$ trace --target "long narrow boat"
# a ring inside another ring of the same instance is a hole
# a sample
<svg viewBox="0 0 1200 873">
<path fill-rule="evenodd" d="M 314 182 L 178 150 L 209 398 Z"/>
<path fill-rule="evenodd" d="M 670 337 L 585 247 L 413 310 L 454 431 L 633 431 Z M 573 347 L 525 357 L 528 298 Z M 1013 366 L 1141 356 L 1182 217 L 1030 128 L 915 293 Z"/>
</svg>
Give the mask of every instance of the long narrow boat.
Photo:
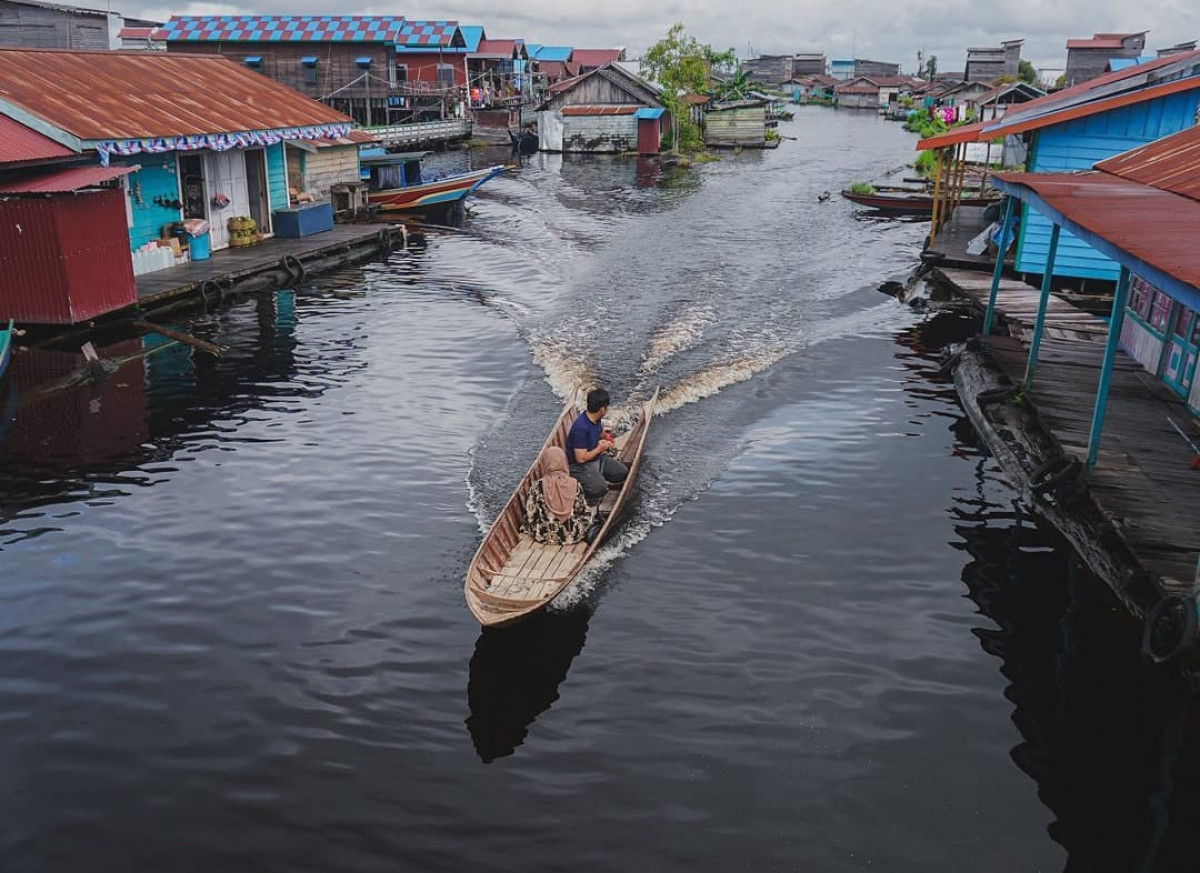
<svg viewBox="0 0 1200 873">
<path fill-rule="evenodd" d="M 2 378 L 11 358 L 11 350 L 14 322 L 10 319 L 8 323 L 7 328 L 0 330 L 0 378 Z"/>
<path fill-rule="evenodd" d="M 383 212 L 411 212 L 446 207 L 456 203 L 488 181 L 508 169 L 504 164 L 424 182 L 422 175 L 421 160 L 428 152 L 363 154 L 360 159 L 363 171 L 368 180 L 368 202 Z"/>
<path fill-rule="evenodd" d="M 658 391 L 642 407 L 641 415 L 628 433 L 617 438 L 618 458 L 629 466 L 629 474 L 619 489 L 610 489 L 599 507 L 604 517 L 602 528 L 591 543 L 556 545 L 538 543 L 522 530 L 526 497 L 538 476 L 538 459 L 534 461 L 485 537 L 472 560 L 466 576 L 465 597 L 472 614 L 485 627 L 508 625 L 523 619 L 546 605 L 566 587 L 630 510 L 648 429 L 657 401 Z M 542 448 L 553 446 L 564 447 L 567 435 L 578 412 L 578 396 L 571 396 Z"/>
<path fill-rule="evenodd" d="M 927 194 L 858 194 L 844 189 L 841 193 L 843 197 L 857 204 L 881 211 L 899 214 L 932 214 L 934 198 Z M 961 198 L 958 203 L 963 206 L 986 206 L 998 201 L 996 197 L 977 196 Z"/>
</svg>

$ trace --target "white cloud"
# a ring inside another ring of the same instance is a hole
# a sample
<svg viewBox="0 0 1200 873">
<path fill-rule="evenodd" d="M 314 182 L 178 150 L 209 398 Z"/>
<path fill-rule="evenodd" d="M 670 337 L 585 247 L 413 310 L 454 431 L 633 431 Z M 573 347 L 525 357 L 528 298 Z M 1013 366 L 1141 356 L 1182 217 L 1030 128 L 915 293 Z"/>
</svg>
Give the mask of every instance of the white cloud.
<svg viewBox="0 0 1200 873">
<path fill-rule="evenodd" d="M 453 19 L 465 24 L 483 24 L 492 38 L 520 37 L 532 42 L 592 47 L 626 46 L 633 57 L 662 36 L 674 21 L 684 22 L 689 33 L 719 49 L 732 47 L 743 57 L 751 47 L 756 54 L 820 50 L 832 57 L 864 57 L 900 63 L 906 72 L 915 68 L 917 50 L 937 55 L 941 70 L 962 70 L 967 47 L 997 45 L 1002 40 L 1025 38 L 1022 56 L 1039 67 L 1063 67 L 1066 39 L 1088 37 L 1094 32 L 1148 31 L 1147 51 L 1200 37 L 1200 5 L 1191 0 L 1149 0 L 1136 6 L 1114 0 L 1009 0 L 1000 3 L 975 0 L 849 0 L 837 2 L 810 0 L 788 5 L 775 0 L 740 0 L 735 4 L 705 0 L 669 0 L 660 7 L 633 0 L 610 0 L 604 4 L 567 0 L 551 4 L 529 0 L 512 0 L 502 5 L 474 0 L 442 0 L 413 7 L 372 2 L 348 7 L 344 0 L 262 0 L 252 8 L 225 3 L 188 3 L 164 7 L 159 0 L 142 5 L 118 0 L 117 8 L 127 16 L 165 19 L 174 14 L 398 14 L 419 19 Z"/>
</svg>

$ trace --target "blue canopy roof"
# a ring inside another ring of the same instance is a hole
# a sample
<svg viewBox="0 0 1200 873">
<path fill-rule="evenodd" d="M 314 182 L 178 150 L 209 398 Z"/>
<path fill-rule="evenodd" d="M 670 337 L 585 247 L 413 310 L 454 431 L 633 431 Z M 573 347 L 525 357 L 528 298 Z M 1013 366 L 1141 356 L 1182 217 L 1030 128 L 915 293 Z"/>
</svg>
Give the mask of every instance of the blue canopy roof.
<svg viewBox="0 0 1200 873">
<path fill-rule="evenodd" d="M 654 108 L 644 107 L 639 109 L 634 113 L 634 117 L 638 119 L 659 119 L 666 111 L 662 108 Z"/>
<path fill-rule="evenodd" d="M 572 47 L 560 46 L 537 46 L 536 56 L 527 44 L 531 59 L 535 59 L 539 61 L 554 62 L 565 62 L 569 61 L 573 50 Z"/>
</svg>

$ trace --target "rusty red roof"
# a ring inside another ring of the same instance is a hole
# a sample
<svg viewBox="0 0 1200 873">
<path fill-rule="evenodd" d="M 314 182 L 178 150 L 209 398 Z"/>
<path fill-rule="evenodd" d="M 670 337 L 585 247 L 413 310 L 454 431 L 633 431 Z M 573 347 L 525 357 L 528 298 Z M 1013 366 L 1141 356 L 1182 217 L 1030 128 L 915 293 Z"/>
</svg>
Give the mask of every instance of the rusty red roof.
<svg viewBox="0 0 1200 873">
<path fill-rule="evenodd" d="M 563 108 L 562 116 L 605 116 L 632 115 L 641 107 L 625 105 L 577 105 Z"/>
<path fill-rule="evenodd" d="M 0 195 L 66 193 L 101 184 L 140 169 L 140 165 L 112 167 L 93 166 L 72 168 L 34 175 L 0 184 Z"/>
<path fill-rule="evenodd" d="M 1198 201 L 1200 201 L 1200 125 L 1169 136 L 1097 163 L 1094 167 L 1100 171 Z"/>
<path fill-rule="evenodd" d="M 5 116 L 0 115 L 0 164 L 46 160 L 76 156 L 76 152 Z"/>
<path fill-rule="evenodd" d="M 1125 253 L 1134 259 L 1194 289 L 1200 287 L 1200 248 L 1195 245 L 1195 228 L 1200 227 L 1200 202 L 1154 187 L 1098 171 L 1081 173 L 1028 173 L 1002 172 L 994 175 L 998 182 L 1031 190 L 1051 210 L 1073 225 L 1072 233 L 1082 230 L 1085 241 L 1092 243 L 1088 235 Z"/>
<path fill-rule="evenodd" d="M 481 39 L 476 51 L 472 54 L 496 57 L 500 58 L 511 59 L 514 51 L 517 46 L 517 40 L 513 39 Z"/>
<path fill-rule="evenodd" d="M 587 49 L 573 48 L 571 60 L 576 67 L 600 67 L 607 63 L 619 60 L 624 49 Z"/>
<path fill-rule="evenodd" d="M 74 51 L 0 48 L 0 112 L 5 101 L 84 141 L 93 141 L 250 131 L 346 123 L 351 119 L 328 107 L 220 55 L 196 55 L 160 52 Z"/>
</svg>

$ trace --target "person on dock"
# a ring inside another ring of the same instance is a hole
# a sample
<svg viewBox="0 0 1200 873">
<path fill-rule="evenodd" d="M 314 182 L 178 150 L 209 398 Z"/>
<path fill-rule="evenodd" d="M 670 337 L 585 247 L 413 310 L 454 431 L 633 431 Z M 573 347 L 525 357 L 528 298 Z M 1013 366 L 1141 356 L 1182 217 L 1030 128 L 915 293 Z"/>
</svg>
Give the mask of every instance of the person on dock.
<svg viewBox="0 0 1200 873">
<path fill-rule="evenodd" d="M 587 503 L 580 483 L 570 475 L 566 453 L 556 445 L 544 449 L 539 459 L 540 478 L 534 482 L 525 501 L 525 519 L 523 527 L 537 542 L 558 545 L 567 545 L 584 541 L 596 515 L 596 509 Z"/>
<path fill-rule="evenodd" d="M 612 437 L 603 428 L 602 420 L 608 409 L 610 401 L 610 394 L 604 388 L 595 388 L 587 394 L 587 409 L 580 413 L 572 425 L 566 440 L 566 450 L 570 463 L 570 474 L 581 484 L 585 497 L 591 501 L 600 501 L 604 496 L 610 483 L 617 484 L 622 483 L 628 475 L 628 467 L 609 453 L 613 447 Z"/>
</svg>

